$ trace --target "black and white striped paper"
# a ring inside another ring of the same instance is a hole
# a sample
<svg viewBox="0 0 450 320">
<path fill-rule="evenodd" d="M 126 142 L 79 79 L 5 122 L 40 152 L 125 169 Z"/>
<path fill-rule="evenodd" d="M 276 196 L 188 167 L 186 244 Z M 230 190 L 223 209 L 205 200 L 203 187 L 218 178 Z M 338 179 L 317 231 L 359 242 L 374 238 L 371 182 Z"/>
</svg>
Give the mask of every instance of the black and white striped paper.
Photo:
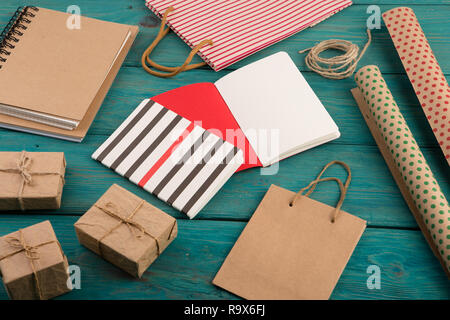
<svg viewBox="0 0 450 320">
<path fill-rule="evenodd" d="M 193 218 L 219 190 L 244 161 L 243 152 L 232 144 L 155 102 L 146 98 L 119 127 L 93 154 L 92 158 L 100 162 L 189 216 Z"/>
</svg>

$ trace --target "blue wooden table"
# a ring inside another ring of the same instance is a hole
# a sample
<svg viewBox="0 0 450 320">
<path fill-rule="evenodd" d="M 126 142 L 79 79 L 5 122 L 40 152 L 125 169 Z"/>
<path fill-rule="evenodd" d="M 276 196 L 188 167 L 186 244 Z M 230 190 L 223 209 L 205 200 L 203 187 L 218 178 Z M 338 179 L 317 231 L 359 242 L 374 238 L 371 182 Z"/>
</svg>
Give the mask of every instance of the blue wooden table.
<svg viewBox="0 0 450 320">
<path fill-rule="evenodd" d="M 80 144 L 0 129 L 0 151 L 64 151 L 68 165 L 61 209 L 53 211 L 4 212 L 0 214 L 0 236 L 48 218 L 53 226 L 71 265 L 79 265 L 81 272 L 81 288 L 65 295 L 60 299 L 220 299 L 237 297 L 211 284 L 212 279 L 270 185 L 275 184 L 294 191 L 307 184 L 331 160 L 338 159 L 349 163 L 354 176 L 343 209 L 368 221 L 368 226 L 332 294 L 332 299 L 450 299 L 450 283 L 427 244 L 400 193 L 350 93 L 355 84 L 352 78 L 341 80 L 327 80 L 307 70 L 302 56 L 297 51 L 329 38 L 347 39 L 361 46 L 366 42 L 365 26 L 368 5 L 379 5 L 382 12 L 394 7 L 407 5 L 414 10 L 445 74 L 450 75 L 450 0 L 353 0 L 355 4 L 314 27 L 297 34 L 217 73 L 207 67 L 183 73 L 171 79 L 161 79 L 148 75 L 139 65 L 140 55 L 157 34 L 159 20 L 144 5 L 144 0 L 115 0 L 101 1 L 79 0 L 35 0 L 34 5 L 62 11 L 72 4 L 80 6 L 83 15 L 115 22 L 138 25 L 140 32 L 85 140 Z M 258 168 L 235 174 L 193 221 L 189 220 L 174 209 L 91 159 L 90 155 L 143 99 L 186 84 L 216 80 L 230 71 L 280 50 L 288 52 L 338 125 L 342 134 L 339 139 L 281 161 L 278 175 L 262 176 Z M 73 224 L 113 183 L 118 183 L 178 219 L 179 236 L 139 280 L 134 279 L 80 245 L 76 239 Z M 450 197 L 450 172 L 409 82 L 386 29 L 383 25 L 380 30 L 373 30 L 373 42 L 358 65 L 377 64 L 388 84 L 446 196 Z M 171 33 L 154 52 L 155 61 L 167 65 L 179 65 L 189 52 L 189 47 Z M 31 3 L 17 0 L 2 0 L 0 7 L 0 24 L 5 25 L 17 7 Z M 338 197 L 335 185 L 320 185 L 312 198 L 333 205 Z M 370 290 L 367 286 L 367 267 L 375 264 L 381 269 L 381 288 Z M 327 174 L 344 178 L 345 172 L 339 168 L 335 168 Z M 0 288 L 0 299 L 7 299 L 6 291 Z"/>
</svg>

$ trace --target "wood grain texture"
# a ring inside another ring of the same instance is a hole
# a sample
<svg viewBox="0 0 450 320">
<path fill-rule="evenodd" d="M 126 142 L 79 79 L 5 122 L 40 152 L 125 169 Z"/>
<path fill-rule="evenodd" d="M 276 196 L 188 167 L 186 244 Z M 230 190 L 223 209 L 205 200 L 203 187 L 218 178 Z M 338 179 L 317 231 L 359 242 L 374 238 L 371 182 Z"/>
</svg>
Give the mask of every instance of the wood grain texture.
<svg viewBox="0 0 450 320">
<path fill-rule="evenodd" d="M 338 38 L 352 41 L 362 46 L 366 41 L 365 24 L 369 15 L 366 12 L 368 6 L 373 4 L 379 5 L 382 12 L 398 6 L 410 6 L 415 12 L 435 54 L 445 74 L 450 73 L 450 62 L 445 55 L 450 39 L 449 27 L 447 23 L 450 9 L 446 1 L 402 1 L 398 0 L 391 4 L 385 4 L 390 1 L 371 1 L 358 2 L 326 20 L 311 28 L 306 29 L 286 39 L 274 46 L 269 47 L 229 67 L 235 69 L 280 50 L 287 51 L 302 71 L 307 69 L 304 62 L 304 55 L 297 54 L 299 50 L 313 46 L 317 42 L 332 38 Z M 136 25 L 140 26 L 140 33 L 125 62 L 125 66 L 139 66 L 141 54 L 155 37 L 158 31 L 160 20 L 147 8 L 143 4 L 145 0 L 133 0 L 129 1 L 117 0 L 107 1 L 107 5 L 101 5 L 98 1 L 78 0 L 76 4 L 80 7 L 82 14 L 91 17 L 116 22 Z M 385 27 L 373 31 L 373 41 L 365 57 L 360 61 L 360 65 L 373 64 L 379 65 L 382 73 L 403 73 L 403 68 L 387 31 Z M 174 66 L 182 63 L 190 51 L 189 47 L 172 32 L 158 46 L 154 53 L 155 61 L 164 65 Z M 18 5 L 26 5 L 28 1 L 3 0 L 0 10 L 0 25 L 5 24 Z M 35 1 L 35 5 L 66 12 L 67 6 L 74 4 L 69 0 L 41 0 Z M 197 57 L 192 61 L 199 62 L 201 58 Z"/>
<path fill-rule="evenodd" d="M 117 77 L 89 131 L 88 135 L 110 135 L 143 100 L 169 90 L 192 83 L 201 82 L 213 82 L 225 75 L 227 71 L 216 73 L 209 70 L 195 70 L 183 73 L 174 78 L 168 79 L 161 79 L 148 75 L 142 68 L 123 67 Z M 324 105 L 340 129 L 341 137 L 330 144 L 365 145 L 376 145 L 369 131 L 366 127 L 355 102 L 350 92 L 356 85 L 352 78 L 335 81 L 323 78 L 314 73 L 303 72 L 303 75 Z M 434 147 L 439 148 L 436 140 L 411 86 L 406 75 L 397 75 L 383 74 L 388 85 L 416 139 L 421 147 Z M 46 141 L 54 141 L 52 138 Z"/>
<path fill-rule="evenodd" d="M 135 279 L 116 267 L 105 261 L 78 243 L 73 227 L 76 217 L 28 216 L 26 220 L 14 215 L 2 217 L 3 222 L 0 226 L 0 234 L 3 235 L 46 219 L 50 219 L 56 234 L 71 265 L 78 265 L 81 270 L 81 290 L 75 290 L 59 298 L 64 299 L 219 299 L 236 297 L 212 285 L 211 281 L 245 225 L 241 222 L 205 221 L 179 221 L 179 233 L 176 239 L 150 267 L 140 280 Z M 419 231 L 379 229 L 368 229 L 363 235 L 338 284 L 332 295 L 332 299 L 448 299 L 450 295 L 445 276 Z M 369 265 L 378 265 L 381 271 L 381 289 L 368 290 L 366 283 L 368 275 L 365 271 Z M 0 299 L 7 298 L 5 291 L 0 288 Z"/>
<path fill-rule="evenodd" d="M 120 71 L 97 116 L 89 132 L 90 135 L 95 134 L 110 135 L 137 106 L 142 100 L 184 85 L 197 82 L 213 82 L 225 75 L 227 71 L 216 73 L 209 70 L 195 70 L 181 74 L 174 78 L 168 79 L 161 79 L 148 75 L 142 68 L 124 67 Z M 341 132 L 341 137 L 331 143 L 341 144 L 376 145 L 369 131 L 366 127 L 354 100 L 350 92 L 356 85 L 352 78 L 336 81 L 325 79 L 314 73 L 304 72 L 303 74 L 338 126 Z M 438 144 L 418 102 L 410 83 L 405 75 L 383 75 L 386 81 L 417 140 L 420 146 L 434 147 L 438 148 Z"/>
<path fill-rule="evenodd" d="M 270 185 L 275 184 L 296 191 L 313 179 L 326 163 L 337 158 L 350 164 L 354 177 L 343 209 L 368 221 L 368 227 L 332 295 L 332 299 L 450 299 L 450 284 L 427 245 L 390 174 L 366 126 L 350 93 L 355 84 L 352 78 L 336 81 L 325 79 L 307 70 L 303 58 L 297 51 L 329 38 L 348 39 L 362 46 L 365 42 L 365 22 L 368 16 L 366 10 L 369 5 L 379 5 L 382 12 L 397 6 L 409 6 L 415 11 L 437 58 L 445 74 L 450 74 L 450 26 L 448 19 L 450 8 L 450 0 L 355 0 L 353 6 L 310 29 L 305 30 L 218 73 L 206 67 L 181 74 L 171 79 L 153 78 L 139 67 L 140 54 L 155 36 L 160 22 L 144 5 L 144 0 L 112 0 L 106 1 L 76 0 L 83 15 L 115 22 L 139 25 L 140 33 L 84 142 L 79 144 L 0 129 L 0 151 L 64 151 L 68 162 L 66 181 L 61 209 L 50 212 L 0 212 L 0 236 L 46 219 L 50 219 L 71 264 L 80 265 L 82 273 L 82 288 L 62 297 L 68 299 L 217 299 L 236 297 L 212 285 L 211 281 L 230 249 Z M 261 175 L 258 168 L 235 174 L 192 222 L 177 211 L 90 158 L 91 154 L 143 99 L 190 83 L 215 81 L 232 70 L 281 50 L 288 52 L 339 127 L 342 135 L 339 139 L 282 161 L 277 175 Z M 151 267 L 142 280 L 136 280 L 79 245 L 72 225 L 107 189 L 113 183 L 117 183 L 175 217 L 179 219 L 180 232 L 178 238 Z M 450 172 L 416 98 L 386 29 L 373 30 L 373 43 L 358 65 L 374 64 L 378 65 L 446 196 L 450 195 Z M 173 34 L 169 34 L 155 51 L 155 61 L 172 66 L 180 64 L 189 52 L 187 45 Z M 332 205 L 339 198 L 334 184 L 322 184 L 311 197 Z M 377 264 L 382 270 L 381 290 L 369 290 L 366 285 L 368 265 Z M 0 25 L 4 25 L 18 6 L 30 4 L 24 0 L 2 0 L 0 11 Z M 34 5 L 63 11 L 74 2 L 70 0 L 35 0 Z M 327 174 L 345 178 L 345 172 L 339 168 L 334 168 Z M 7 299 L 6 293 L 0 288 L 0 299 Z"/>
<path fill-rule="evenodd" d="M 199 214 L 195 219 L 219 219 L 248 220 L 271 184 L 276 184 L 294 191 L 308 184 L 318 173 L 325 164 L 334 159 L 345 161 L 352 169 L 353 178 L 350 190 L 344 203 L 344 210 L 368 220 L 369 225 L 411 228 L 415 228 L 416 224 L 399 192 L 377 147 L 358 145 L 340 145 L 328 143 L 287 159 L 279 163 L 278 173 L 274 175 L 261 175 L 259 167 L 235 174 L 203 210 Z M 7 131 L 1 131 L 2 151 L 19 151 L 23 149 L 30 151 L 53 151 L 64 150 L 67 161 L 66 182 L 63 195 L 62 208 L 51 213 L 54 214 L 83 214 L 106 190 L 112 183 L 118 183 L 165 211 L 178 218 L 187 218 L 176 210 L 89 157 L 106 137 L 97 135 L 89 135 L 83 143 L 79 144 Z M 440 153 L 435 149 L 424 148 L 424 154 L 446 195 L 450 191 L 450 187 L 447 183 L 450 169 L 443 165 Z M 322 184 L 312 196 L 331 205 L 338 201 L 337 187 L 332 184 Z M 345 173 L 338 168 L 332 168 L 327 174 L 345 178 Z"/>
<path fill-rule="evenodd" d="M 311 28 L 306 29 L 282 41 L 278 44 L 267 48 L 231 65 L 228 69 L 236 69 L 280 50 L 288 52 L 301 71 L 308 70 L 304 61 L 304 54 L 299 54 L 298 51 L 312 46 L 321 41 L 333 38 L 349 40 L 362 47 L 367 42 L 366 21 L 369 16 L 366 12 L 368 5 L 353 5 L 345 9 L 339 14 L 333 16 Z M 434 5 L 424 6 L 410 5 L 416 14 L 444 73 L 450 73 L 450 64 L 446 56 L 446 45 L 449 41 L 450 34 L 439 31 L 446 24 L 450 11 L 450 7 L 446 5 Z M 366 54 L 360 61 L 360 65 L 374 64 L 379 65 L 382 73 L 403 73 L 403 67 L 393 45 L 388 32 L 381 20 L 381 29 L 372 31 L 373 40 Z M 155 61 L 164 65 L 173 66 L 179 65 L 184 61 L 190 50 L 188 46 L 174 34 L 170 33 L 158 46 L 152 55 Z M 142 53 L 156 36 L 160 21 L 152 12 L 146 12 L 138 22 L 141 34 L 137 41 L 126 62 L 128 66 L 135 66 Z M 404 5 L 379 5 L 381 12 L 400 6 L 406 6 Z M 195 61 L 202 61 L 198 57 Z"/>
</svg>

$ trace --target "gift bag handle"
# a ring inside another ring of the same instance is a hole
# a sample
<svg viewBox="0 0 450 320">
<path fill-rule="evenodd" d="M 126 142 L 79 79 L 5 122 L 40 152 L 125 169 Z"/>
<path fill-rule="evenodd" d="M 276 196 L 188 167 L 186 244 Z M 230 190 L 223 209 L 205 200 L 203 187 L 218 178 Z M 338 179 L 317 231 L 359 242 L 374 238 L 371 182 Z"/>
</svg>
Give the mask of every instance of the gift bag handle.
<svg viewBox="0 0 450 320">
<path fill-rule="evenodd" d="M 334 223 L 339 213 L 344 201 L 349 185 L 351 181 L 351 171 L 349 166 L 345 163 L 341 161 L 336 160 L 329 163 L 324 167 L 315 180 L 314 180 L 307 186 L 303 188 L 297 193 L 289 204 L 291 206 L 293 206 L 303 194 L 304 190 L 308 190 L 304 196 L 309 196 L 315 189 L 318 183 L 326 181 L 336 181 L 339 186 L 341 194 L 340 198 L 337 204 L 331 220 L 332 223 Z M 322 178 L 321 177 L 326 170 L 333 164 L 338 164 L 344 167 L 348 174 L 348 175 L 344 185 L 340 179 L 334 177 L 330 177 Z"/>
<path fill-rule="evenodd" d="M 337 160 L 333 160 L 335 161 L 332 161 L 325 166 L 316 178 L 316 180 L 321 178 L 321 177 L 326 170 L 331 166 L 334 164 L 338 164 L 342 166 L 347 172 L 347 178 L 344 185 L 345 193 L 347 192 L 352 177 L 350 168 L 345 162 Z M 307 195 L 311 194 L 314 190 L 316 188 L 317 184 L 315 184 L 312 188 L 307 194 Z"/>
<path fill-rule="evenodd" d="M 194 69 L 203 66 L 207 64 L 204 62 L 193 64 L 189 64 L 197 52 L 203 47 L 207 45 L 213 45 L 212 40 L 208 39 L 203 40 L 195 46 L 192 49 L 190 53 L 183 64 L 177 67 L 168 67 L 160 65 L 151 60 L 149 56 L 153 50 L 162 39 L 167 35 L 170 30 L 169 27 L 164 28 L 166 23 L 168 14 L 175 9 L 171 5 L 164 13 L 161 21 L 161 25 L 157 36 L 147 49 L 144 52 L 141 58 L 141 63 L 143 68 L 149 73 L 155 76 L 162 77 L 171 77 L 176 75 L 181 72 Z M 161 71 L 156 71 L 150 68 L 152 67 Z M 149 67 L 147 63 L 150 65 Z"/>
</svg>

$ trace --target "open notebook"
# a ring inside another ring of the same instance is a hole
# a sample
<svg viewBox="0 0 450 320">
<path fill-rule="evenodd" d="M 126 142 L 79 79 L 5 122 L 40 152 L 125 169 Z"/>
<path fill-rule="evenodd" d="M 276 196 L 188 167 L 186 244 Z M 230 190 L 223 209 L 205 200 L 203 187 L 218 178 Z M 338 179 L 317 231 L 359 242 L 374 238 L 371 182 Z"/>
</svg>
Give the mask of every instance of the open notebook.
<svg viewBox="0 0 450 320">
<path fill-rule="evenodd" d="M 266 167 L 280 160 L 337 138 L 341 135 L 337 126 L 287 53 L 279 52 L 231 72 L 214 83 L 197 83 L 174 89 L 151 98 L 176 113 L 192 121 L 199 123 L 202 127 L 215 132 L 244 151 L 245 161 L 241 169 L 259 166 Z"/>
<path fill-rule="evenodd" d="M 339 137 L 339 131 L 336 125 L 288 55 L 282 51 L 230 73 L 215 83 L 199 83 L 178 88 L 144 101 L 99 148 L 92 157 L 192 217 L 205 205 L 235 171 L 257 166 L 268 166 L 282 159 Z M 199 159 L 190 157 L 199 153 Z M 204 148 L 196 149 L 208 142 Z"/>
<path fill-rule="evenodd" d="M 0 54 L 0 126 L 13 129 L 77 141 L 82 141 L 138 31 L 137 27 L 108 22 L 84 17 L 80 17 L 80 28 L 69 28 L 67 23 L 71 16 L 70 14 L 37 7 L 26 7 L 18 9 L 4 30 L 0 38 L 2 48 Z"/>
</svg>

